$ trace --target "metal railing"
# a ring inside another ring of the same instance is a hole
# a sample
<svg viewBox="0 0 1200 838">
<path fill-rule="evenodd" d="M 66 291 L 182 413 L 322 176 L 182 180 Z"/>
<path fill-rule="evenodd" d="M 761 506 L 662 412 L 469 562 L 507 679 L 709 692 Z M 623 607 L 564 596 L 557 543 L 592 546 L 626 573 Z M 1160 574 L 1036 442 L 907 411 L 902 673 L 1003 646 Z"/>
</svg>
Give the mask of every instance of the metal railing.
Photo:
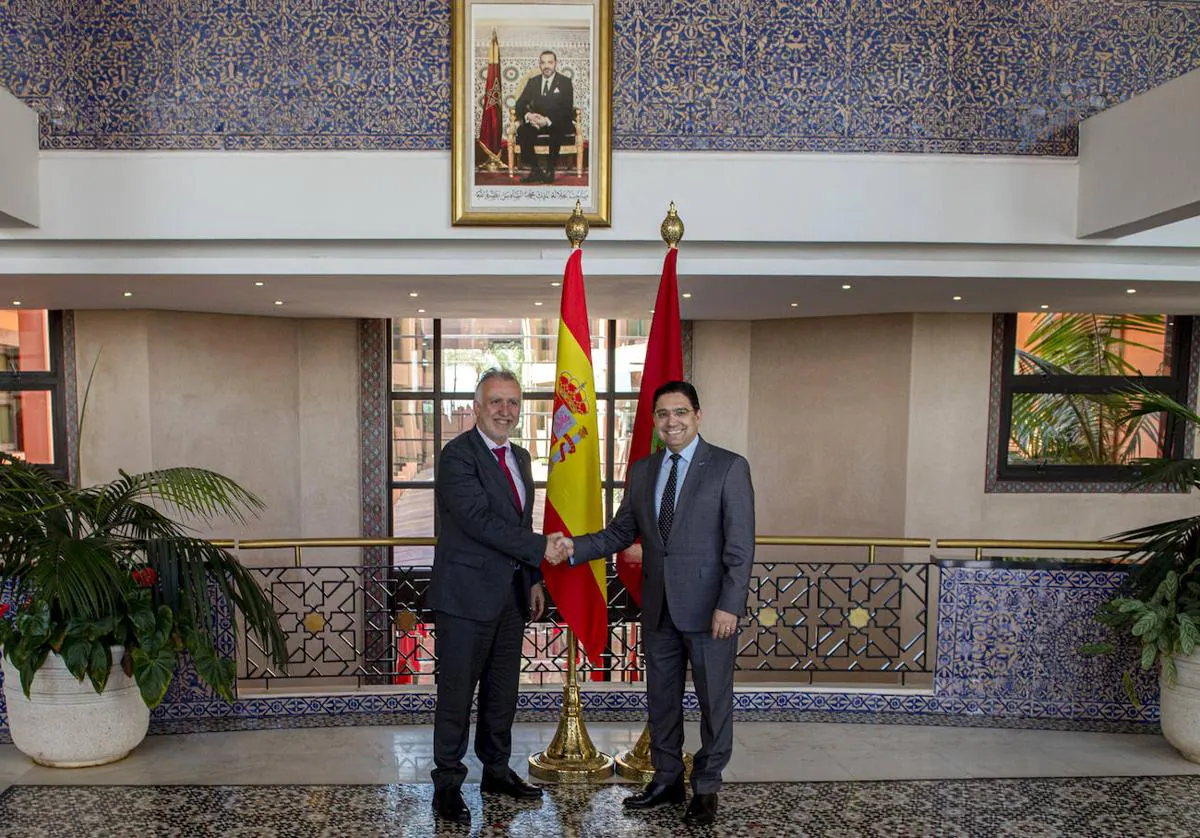
<svg viewBox="0 0 1200 838">
<path fill-rule="evenodd" d="M 746 619 L 742 623 L 737 664 L 741 679 L 813 682 L 814 673 L 875 673 L 891 683 L 902 683 L 912 673 L 928 674 L 932 653 L 930 609 L 935 571 L 925 555 L 920 562 L 879 561 L 879 550 L 929 549 L 929 539 L 761 536 L 755 540 L 760 548 L 752 573 Z M 290 644 L 287 676 L 275 670 L 252 638 L 240 637 L 239 674 L 245 686 L 269 687 L 284 678 L 289 684 L 334 678 L 329 684 L 432 684 L 436 674 L 435 621 L 425 602 L 430 573 L 429 566 L 305 564 L 305 549 L 349 549 L 433 546 L 433 538 L 313 538 L 305 539 L 255 539 L 220 543 L 235 550 L 291 550 L 290 565 L 250 568 L 277 609 Z M 618 682 L 641 680 L 638 613 L 612 569 L 608 576 L 610 647 L 600 667 L 582 666 L 583 678 Z M 566 627 L 553 607 L 543 618 L 527 627 L 522 680 L 537 684 L 561 684 L 566 670 Z M 803 548 L 844 548 L 861 553 L 836 561 L 805 561 L 772 555 L 783 549 L 793 551 Z"/>
<path fill-rule="evenodd" d="M 1054 556 L 1055 560 L 1067 562 L 1078 561 L 1094 562 L 1103 561 L 1114 564 L 1132 564 L 1138 561 L 1127 554 L 1141 546 L 1138 542 L 1100 541 L 996 539 L 939 539 L 935 543 L 937 549 L 968 549 L 974 551 L 974 559 L 1015 560 L 1028 559 L 1028 556 L 985 556 L 983 551 L 987 549 L 1009 551 L 1106 552 L 1116 551 L 1122 555 L 1107 557 L 1086 556 L 1079 558 L 1074 557 Z"/>
</svg>

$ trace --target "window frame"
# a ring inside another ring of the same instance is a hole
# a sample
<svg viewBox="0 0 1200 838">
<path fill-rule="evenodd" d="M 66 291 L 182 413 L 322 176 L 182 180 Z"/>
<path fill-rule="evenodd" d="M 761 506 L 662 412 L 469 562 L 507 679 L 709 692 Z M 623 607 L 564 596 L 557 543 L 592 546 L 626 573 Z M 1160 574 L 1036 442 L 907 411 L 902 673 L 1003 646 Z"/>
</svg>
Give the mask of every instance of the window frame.
<svg viewBox="0 0 1200 838">
<path fill-rule="evenodd" d="M 392 377 L 395 324 L 398 320 L 411 318 L 389 318 L 387 334 L 387 440 L 388 498 L 387 531 L 389 538 L 395 534 L 394 491 L 400 489 L 415 489 L 434 492 L 436 480 L 395 480 L 395 447 L 392 432 L 396 402 L 431 402 L 435 419 L 432 424 L 434 471 L 445 441 L 441 422 L 435 418 L 441 415 L 442 404 L 447 401 L 473 401 L 475 392 L 442 391 L 443 318 L 418 318 L 433 320 L 432 344 L 433 372 L 431 389 L 420 391 L 396 391 Z M 608 404 L 604 412 L 605 430 L 605 472 L 601 477 L 601 482 L 606 524 L 615 512 L 614 493 L 625 488 L 625 474 L 615 474 L 616 438 L 616 404 L 620 401 L 638 401 L 638 391 L 619 391 L 615 390 L 617 370 L 617 318 L 604 318 L 606 367 L 606 378 L 604 391 L 597 394 L 597 401 Z M 522 403 L 541 400 L 553 402 L 554 391 L 531 391 L 522 391 Z M 436 496 L 434 494 L 434 537 L 439 534 L 441 516 Z M 546 487 L 546 480 L 535 480 L 535 492 Z"/>
<path fill-rule="evenodd" d="M 1138 466 L 1037 464 L 1017 465 L 1008 462 L 1014 396 L 1021 394 L 1104 394 L 1120 392 L 1135 384 L 1163 393 L 1184 404 L 1194 407 L 1196 395 L 1196 317 L 1166 314 L 1174 330 L 1171 363 L 1172 376 L 1128 376 L 1020 375 L 1015 371 L 1017 324 L 1017 312 L 996 315 L 994 320 L 992 430 L 990 435 L 987 492 L 1163 492 L 1172 490 L 1165 486 L 1135 487 L 1131 485 L 1143 472 Z M 1175 460 L 1190 456 L 1191 441 L 1183 424 L 1166 416 L 1167 456 Z"/>
</svg>

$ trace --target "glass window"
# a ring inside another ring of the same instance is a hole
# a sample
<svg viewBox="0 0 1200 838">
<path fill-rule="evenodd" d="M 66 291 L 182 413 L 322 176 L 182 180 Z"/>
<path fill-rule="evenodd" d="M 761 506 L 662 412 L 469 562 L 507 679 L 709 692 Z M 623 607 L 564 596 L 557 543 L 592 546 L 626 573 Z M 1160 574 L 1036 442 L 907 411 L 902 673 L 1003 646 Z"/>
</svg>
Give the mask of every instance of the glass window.
<svg viewBox="0 0 1200 838">
<path fill-rule="evenodd" d="M 1130 417 L 1127 392 L 1132 384 L 1142 385 L 1182 402 L 1189 401 L 1189 363 L 1193 337 L 1193 318 L 1154 314 L 1143 315 L 1041 312 L 1009 314 L 999 320 L 1002 356 L 998 420 L 999 439 L 988 488 L 1009 492 L 1013 484 L 1053 484 L 1057 490 L 1121 490 L 1134 478 L 1138 459 L 1184 456 L 1183 428 L 1160 414 Z M 1070 485 L 1075 482 L 1092 485 L 1090 489 Z"/>
<path fill-rule="evenodd" d="M 62 476 L 66 476 L 66 434 L 64 426 L 62 356 L 62 313 L 42 310 L 0 310 L 0 350 L 3 354 L 3 364 L 0 368 L 0 450 L 12 456 L 43 465 Z"/>
<path fill-rule="evenodd" d="M 43 310 L 0 310 L 0 350 L 3 354 L 3 372 L 52 372 L 50 321 L 50 312 Z"/>
<path fill-rule="evenodd" d="M 392 387 L 395 392 L 424 392 L 434 389 L 433 373 L 434 369 L 433 319 L 403 318 L 392 321 L 392 346 L 391 350 L 392 366 Z"/>
</svg>

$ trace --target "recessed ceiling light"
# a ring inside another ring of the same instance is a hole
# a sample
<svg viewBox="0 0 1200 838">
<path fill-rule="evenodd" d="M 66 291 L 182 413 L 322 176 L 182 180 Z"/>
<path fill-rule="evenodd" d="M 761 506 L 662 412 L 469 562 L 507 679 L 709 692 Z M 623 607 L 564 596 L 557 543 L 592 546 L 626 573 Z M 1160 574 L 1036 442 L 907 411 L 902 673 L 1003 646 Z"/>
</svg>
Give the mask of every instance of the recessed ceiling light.
<svg viewBox="0 0 1200 838">
<path fill-rule="evenodd" d="M 262 287 L 266 284 L 262 281 L 257 281 L 254 283 L 256 287 Z"/>
<path fill-rule="evenodd" d="M 1126 293 L 1131 295 L 1137 293 L 1137 290 L 1133 288 L 1128 288 L 1130 289 L 1126 289 Z"/>
<path fill-rule="evenodd" d="M 14 306 L 20 306 L 22 305 L 22 301 L 18 300 L 13 300 L 11 304 Z"/>
<path fill-rule="evenodd" d="M 841 286 L 843 291 L 844 290 L 848 290 L 852 288 L 851 284 L 847 283 L 846 283 Z"/>
<path fill-rule="evenodd" d="M 129 291 L 125 291 L 124 293 L 123 291 L 123 296 L 127 298 L 133 296 L 133 292 Z"/>
<path fill-rule="evenodd" d="M 682 297 L 686 299 L 690 299 L 692 297 L 692 293 L 688 292 L 682 293 Z"/>
<path fill-rule="evenodd" d="M 420 313 L 425 313 L 427 309 L 421 308 L 417 310 L 419 314 Z"/>
<path fill-rule="evenodd" d="M 796 302 L 794 302 L 790 304 L 790 307 L 794 307 L 792 308 L 798 307 L 799 304 Z"/>
<path fill-rule="evenodd" d="M 544 302 L 540 301 L 535 301 L 534 304 L 536 306 L 542 306 Z"/>
<path fill-rule="evenodd" d="M 553 287 L 559 287 L 562 283 L 558 281 L 554 281 L 549 284 Z"/>
<path fill-rule="evenodd" d="M 284 300 L 275 300 L 274 303 L 275 305 L 280 306 L 284 304 Z"/>
<path fill-rule="evenodd" d="M 1049 309 L 1049 305 L 1047 304 L 1041 304 L 1040 308 L 1044 310 Z"/>
<path fill-rule="evenodd" d="M 956 295 L 951 298 L 955 301 L 960 301 L 963 299 L 961 295 Z"/>
<path fill-rule="evenodd" d="M 415 298 L 419 296 L 419 293 L 414 291 L 415 292 L 410 292 L 409 295 L 410 297 Z"/>
</svg>

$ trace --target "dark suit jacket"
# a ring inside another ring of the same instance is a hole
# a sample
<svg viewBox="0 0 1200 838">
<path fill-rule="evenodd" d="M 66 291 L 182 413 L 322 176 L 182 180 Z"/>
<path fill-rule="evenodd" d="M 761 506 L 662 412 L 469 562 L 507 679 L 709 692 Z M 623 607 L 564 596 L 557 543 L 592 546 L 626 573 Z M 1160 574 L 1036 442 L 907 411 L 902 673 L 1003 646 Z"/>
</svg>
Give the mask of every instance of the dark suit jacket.
<svg viewBox="0 0 1200 838">
<path fill-rule="evenodd" d="M 719 609 L 742 617 L 745 611 L 750 573 L 754 558 L 754 494 L 747 460 L 738 454 L 706 443 L 701 437 L 677 498 L 677 510 L 667 545 L 659 537 L 655 504 L 655 486 L 666 448 L 633 463 L 621 505 L 606 530 L 575 538 L 574 564 L 622 551 L 640 537 L 643 551 L 643 623 L 648 627 L 658 626 L 665 597 L 675 627 L 686 632 L 709 632 L 713 611 Z"/>
<path fill-rule="evenodd" d="M 574 133 L 574 115 L 573 86 L 571 80 L 560 73 L 556 73 L 547 96 L 541 94 L 543 78 L 540 74 L 532 77 L 527 82 L 516 103 L 516 112 L 519 122 L 524 125 L 524 116 L 531 112 L 540 114 L 549 118 L 552 123 L 548 131 L 561 138 Z"/>
<path fill-rule="evenodd" d="M 428 597 L 429 608 L 460 617 L 482 621 L 496 620 L 513 590 L 514 561 L 518 563 L 524 578 L 521 585 L 524 610 L 528 619 L 528 593 L 533 583 L 542 579 L 538 569 L 545 555 L 546 537 L 532 532 L 534 489 L 529 452 L 514 444 L 512 450 L 520 464 L 520 475 L 525 487 L 526 505 L 522 513 L 517 510 L 510 487 L 497 460 L 474 427 L 444 445 L 436 471 L 435 487 L 440 525 Z"/>
</svg>

